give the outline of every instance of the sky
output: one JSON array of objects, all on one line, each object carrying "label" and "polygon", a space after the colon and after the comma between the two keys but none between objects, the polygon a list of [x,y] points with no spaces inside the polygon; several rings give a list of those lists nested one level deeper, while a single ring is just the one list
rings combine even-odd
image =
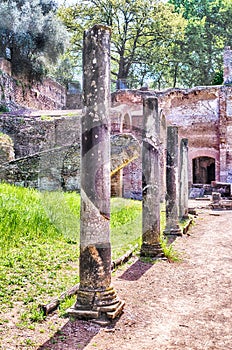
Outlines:
[{"label": "sky", "polygon": [[65,2],[66,5],[71,5],[75,3],[77,1],[75,0],[56,0],[56,2],[60,5],[61,5]]}]

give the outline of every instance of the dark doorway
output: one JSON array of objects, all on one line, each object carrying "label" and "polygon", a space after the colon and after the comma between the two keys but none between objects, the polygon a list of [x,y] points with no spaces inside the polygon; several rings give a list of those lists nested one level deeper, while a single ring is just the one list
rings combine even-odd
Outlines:
[{"label": "dark doorway", "polygon": [[131,130],[131,125],[130,118],[128,114],[126,114],[123,119],[122,130],[122,132],[130,132]]},{"label": "dark doorway", "polygon": [[193,183],[196,184],[209,184],[212,182],[210,181],[215,181],[215,159],[210,157],[200,157],[193,159]]}]

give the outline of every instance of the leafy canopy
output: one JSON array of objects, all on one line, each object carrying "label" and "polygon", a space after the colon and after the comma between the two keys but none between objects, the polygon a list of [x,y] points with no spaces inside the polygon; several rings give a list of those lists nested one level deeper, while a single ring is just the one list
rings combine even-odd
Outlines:
[{"label": "leafy canopy", "polygon": [[56,61],[59,54],[63,52],[66,38],[65,30],[61,23],[56,16],[57,6],[55,1],[49,0],[2,0],[0,4],[0,34],[1,38],[0,45],[0,55],[11,61],[13,74],[28,78],[30,80],[39,79],[46,71],[46,64]]},{"label": "leafy canopy", "polygon": [[154,65],[154,61],[159,62],[164,55],[164,51],[174,42],[183,37],[185,21],[180,14],[174,12],[174,7],[157,0],[87,0],[82,1],[77,0],[76,4],[68,7],[62,6],[59,10],[59,15],[69,31],[72,35],[72,47],[69,53],[80,60],[81,55],[83,31],[98,23],[112,27],[112,48],[111,52],[112,64],[112,73],[120,88],[120,84],[128,85],[128,80],[134,78],[141,79],[140,83],[151,71],[150,67]]},{"label": "leafy canopy", "polygon": [[199,85],[222,84],[222,69],[223,65],[222,58],[222,53],[225,46],[231,45],[232,39],[232,0],[169,0],[169,3],[173,4],[177,13],[182,13],[187,22],[186,33],[185,39],[182,44],[182,54],[180,54],[178,59],[182,67],[180,74],[181,80],[186,86]]}]

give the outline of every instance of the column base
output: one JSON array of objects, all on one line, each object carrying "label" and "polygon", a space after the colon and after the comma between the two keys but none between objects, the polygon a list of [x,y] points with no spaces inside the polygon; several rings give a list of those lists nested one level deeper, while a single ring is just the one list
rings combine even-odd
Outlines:
[{"label": "column base", "polygon": [[109,324],[112,320],[121,315],[125,304],[125,302],[120,300],[119,299],[114,288],[110,287],[104,291],[93,291],[79,290],[77,293],[77,300],[73,307],[69,308],[67,311],[68,315],[77,319],[81,319],[90,320],[101,325],[105,325]]},{"label": "column base", "polygon": [[165,230],[163,232],[164,235],[167,236],[182,236],[183,234],[181,229],[179,228],[181,227],[177,227],[175,228],[165,228]]},{"label": "column base", "polygon": [[165,259],[165,256],[161,247],[160,243],[152,244],[143,243],[141,247],[140,254],[141,257],[149,257],[159,259]]}]

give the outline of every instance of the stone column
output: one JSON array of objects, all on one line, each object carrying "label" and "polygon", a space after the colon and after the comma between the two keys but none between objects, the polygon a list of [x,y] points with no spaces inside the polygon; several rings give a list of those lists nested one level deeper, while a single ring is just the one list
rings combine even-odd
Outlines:
[{"label": "stone column", "polygon": [[160,159],[160,202],[165,202],[166,186],[166,149],[167,139],[166,141],[167,135],[167,131],[166,118],[162,110],[161,109],[160,116],[160,126],[161,124],[160,135],[161,146]]},{"label": "stone column", "polygon": [[158,112],[158,98],[150,97],[143,100],[143,135],[142,158],[142,179],[143,197],[142,228],[143,226],[142,239],[141,256],[159,257],[163,255],[159,240],[160,236],[160,193],[159,189],[160,185],[160,158],[159,154],[160,150],[160,118]]},{"label": "stone column", "polygon": [[226,46],[224,49],[223,55],[224,67],[224,74],[223,78],[225,86],[227,84],[232,84],[232,51],[230,46]]},{"label": "stone column", "polygon": [[105,324],[120,314],[124,305],[118,298],[115,290],[111,285],[111,255],[110,232],[110,119],[109,115],[110,101],[110,29],[100,25],[96,25],[84,33],[83,72],[84,113],[81,121],[82,133],[81,176],[81,219],[80,242],[80,286],[77,295],[77,300],[73,308],[69,309],[68,313],[77,318],[94,319],[99,323]]},{"label": "stone column", "polygon": [[184,138],[185,139],[181,139],[180,146],[180,180],[179,201],[179,218],[182,219],[188,218],[188,198],[189,194],[188,183],[188,139]]},{"label": "stone column", "polygon": [[178,161],[178,127],[174,126],[167,126],[167,154],[166,177],[166,225],[165,229],[164,234],[169,235],[182,235],[181,229],[180,229],[178,221]]}]

